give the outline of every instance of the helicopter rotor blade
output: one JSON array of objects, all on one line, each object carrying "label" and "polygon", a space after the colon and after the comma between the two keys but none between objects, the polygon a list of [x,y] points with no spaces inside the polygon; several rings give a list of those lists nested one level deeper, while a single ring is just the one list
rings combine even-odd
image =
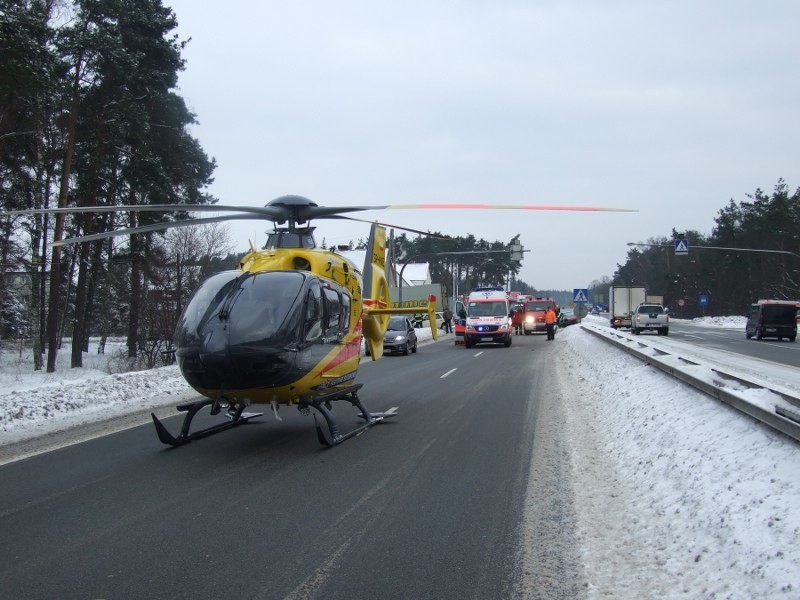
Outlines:
[{"label": "helicopter rotor blade", "polygon": [[54,247],[99,240],[126,235],[159,231],[175,228],[208,224],[228,221],[233,220],[252,220],[254,217],[250,215],[229,215],[225,216],[191,219],[167,222],[163,222],[130,228],[121,229],[71,238],[66,238],[59,241],[54,241],[50,245]]},{"label": "helicopter rotor blade", "polygon": [[274,199],[265,206],[247,206],[208,204],[172,204],[63,207],[6,211],[0,211],[0,217],[40,214],[59,214],[123,212],[231,212],[244,214],[225,215],[216,217],[165,222],[65,239],[52,244],[58,246],[110,238],[135,233],[143,233],[181,227],[214,223],[233,220],[260,219],[280,224],[288,221],[290,226],[316,219],[343,219],[367,223],[374,223],[432,237],[439,236],[420,230],[374,221],[345,216],[341,213],[377,210],[428,210],[433,209],[456,210],[514,210],[592,212],[639,212],[634,209],[587,206],[466,203],[451,203],[393,204],[387,205],[323,207],[304,197],[289,195]]},{"label": "helicopter rotor blade", "polygon": [[364,223],[372,224],[374,223],[383,226],[410,232],[436,239],[447,240],[452,240],[452,237],[443,234],[433,233],[429,231],[423,231],[407,227],[387,223],[374,220],[359,219],[353,217],[332,215],[325,217],[317,217],[320,218],[349,220]]},{"label": "helicopter rotor blade", "polygon": [[0,216],[12,216],[42,214],[59,214],[123,212],[243,212],[252,215],[247,217],[252,219],[262,217],[270,220],[287,218],[287,210],[282,207],[256,207],[210,204],[159,204],[157,205],[120,205],[61,207],[4,211],[0,212]]},{"label": "helicopter rotor blade", "polygon": [[566,211],[589,212],[639,212],[635,209],[606,207],[586,206],[554,205],[536,205],[469,203],[425,203],[423,204],[403,204],[376,206],[371,208],[381,210],[440,209],[475,210],[518,210],[541,211]]}]

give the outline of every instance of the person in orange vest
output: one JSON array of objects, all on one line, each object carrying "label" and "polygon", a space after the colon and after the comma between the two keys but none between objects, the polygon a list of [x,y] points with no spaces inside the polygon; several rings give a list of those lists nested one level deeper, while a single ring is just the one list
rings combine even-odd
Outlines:
[{"label": "person in orange vest", "polygon": [[521,306],[515,309],[512,314],[512,324],[516,335],[523,335],[523,330],[524,308]]},{"label": "person in orange vest", "polygon": [[547,340],[550,341],[554,340],[556,323],[557,321],[557,316],[551,305],[547,310],[545,314],[545,324],[547,336]]}]

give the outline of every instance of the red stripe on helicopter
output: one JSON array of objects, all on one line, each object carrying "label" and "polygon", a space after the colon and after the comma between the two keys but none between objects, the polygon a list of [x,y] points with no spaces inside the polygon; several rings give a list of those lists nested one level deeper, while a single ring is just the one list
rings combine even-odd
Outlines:
[{"label": "red stripe on helicopter", "polygon": [[388,303],[380,299],[363,299],[363,305],[366,307],[371,307],[384,308],[388,307]]},{"label": "red stripe on helicopter", "polygon": [[360,355],[361,345],[361,337],[356,337],[355,339],[349,342],[333,357],[329,363],[324,366],[320,372],[320,376],[333,369],[350,359]]}]

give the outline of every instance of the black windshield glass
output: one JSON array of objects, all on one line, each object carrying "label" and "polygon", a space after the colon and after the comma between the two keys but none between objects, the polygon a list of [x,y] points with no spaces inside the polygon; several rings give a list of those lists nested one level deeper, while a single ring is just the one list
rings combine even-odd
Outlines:
[{"label": "black windshield glass", "polygon": [[468,308],[468,313],[470,317],[500,317],[507,316],[508,312],[507,304],[503,301],[488,301],[484,302],[470,302]]},{"label": "black windshield glass", "polygon": [[406,319],[403,317],[391,317],[387,328],[388,330],[397,331],[407,331]]},{"label": "black windshield glass", "polygon": [[211,276],[201,285],[184,310],[176,330],[176,345],[181,346],[196,344],[204,336],[203,328],[210,319],[218,316],[227,296],[233,287],[237,279],[243,275],[241,271],[225,271]]},{"label": "black windshield glass", "polygon": [[539,302],[530,302],[526,303],[525,307],[526,311],[545,311],[547,308],[552,306],[552,303],[548,301],[543,301]]},{"label": "black windshield glass", "polygon": [[236,344],[260,342],[272,338],[281,327],[289,314],[297,309],[297,300],[306,277],[301,272],[277,271],[260,273],[246,278],[242,282],[231,311],[231,343]]},{"label": "black windshield glass", "polygon": [[643,305],[639,307],[637,312],[641,314],[663,314],[663,308],[658,305]]},{"label": "black windshield glass", "polygon": [[792,324],[796,318],[796,307],[793,305],[782,305],[776,304],[774,305],[764,305],[763,309],[764,319],[765,322],[777,324]]}]

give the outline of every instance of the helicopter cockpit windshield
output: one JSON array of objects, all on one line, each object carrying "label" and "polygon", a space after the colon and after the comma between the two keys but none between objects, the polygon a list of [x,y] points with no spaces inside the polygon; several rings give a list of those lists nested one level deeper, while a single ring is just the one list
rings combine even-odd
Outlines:
[{"label": "helicopter cockpit windshield", "polygon": [[307,229],[291,231],[285,230],[279,230],[269,234],[264,249],[293,248],[299,248],[312,249],[316,247],[315,241],[313,235],[313,228],[307,228]]},{"label": "helicopter cockpit windshield", "polygon": [[293,322],[283,327],[285,322],[294,320],[289,313],[300,313],[297,319],[303,320],[302,307],[296,302],[306,277],[298,272],[280,271],[252,274],[239,271],[226,271],[210,277],[201,287],[186,307],[176,330],[176,344],[178,348],[200,344],[214,329],[227,329],[228,346],[263,344],[277,337],[288,338],[281,343],[289,343],[295,336],[297,324]]}]

